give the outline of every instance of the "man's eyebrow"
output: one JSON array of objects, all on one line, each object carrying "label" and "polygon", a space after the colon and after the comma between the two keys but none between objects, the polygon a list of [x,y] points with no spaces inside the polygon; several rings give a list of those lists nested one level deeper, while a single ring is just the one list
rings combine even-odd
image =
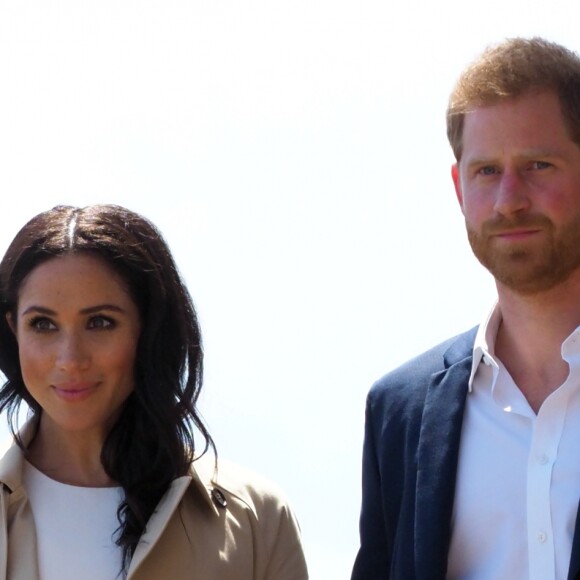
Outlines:
[{"label": "man's eyebrow", "polygon": [[489,157],[472,157],[474,158],[464,159],[464,163],[463,166],[467,169],[471,170],[476,167],[493,166],[500,164],[500,162],[497,158]]},{"label": "man's eyebrow", "polygon": [[[563,154],[554,149],[530,149],[528,150],[524,150],[514,156],[515,159],[530,160],[562,157]],[[482,157],[478,156],[466,160],[465,163],[467,167],[493,165],[501,163],[501,157]]]},{"label": "man's eyebrow", "polygon": [[497,162],[496,160],[490,157],[486,158],[482,157],[475,157],[470,159],[466,160],[466,164],[469,168],[470,167],[477,165],[488,165],[493,164]]},{"label": "man's eyebrow", "polygon": [[522,151],[521,155],[517,156],[524,159],[547,158],[561,157],[562,153],[555,149],[547,149],[543,148],[541,149],[531,149]]},{"label": "man's eyebrow", "polygon": [[[122,313],[126,310],[117,305],[105,303],[106,304],[102,304],[89,307],[80,310],[80,313],[84,315],[104,311],[112,311]],[[24,314],[36,313],[49,315],[51,316],[55,316],[59,313],[51,309],[43,306],[36,305],[32,305],[26,309],[23,313]]]}]

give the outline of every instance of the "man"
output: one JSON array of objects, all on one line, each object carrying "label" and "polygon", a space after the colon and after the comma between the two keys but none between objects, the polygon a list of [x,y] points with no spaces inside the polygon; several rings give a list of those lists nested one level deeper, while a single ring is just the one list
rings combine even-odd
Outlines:
[{"label": "man", "polygon": [[360,526],[361,544],[352,575],[353,580],[397,579],[540,580],[575,578],[580,572],[580,522],[576,523],[580,490],[580,57],[562,47],[537,38],[510,40],[488,50],[464,72],[451,96],[447,114],[448,134],[456,159],[451,173],[474,254],[496,279],[498,302],[489,316],[479,327],[445,342],[384,377],[374,385],[368,396],[363,464],[363,497]]}]

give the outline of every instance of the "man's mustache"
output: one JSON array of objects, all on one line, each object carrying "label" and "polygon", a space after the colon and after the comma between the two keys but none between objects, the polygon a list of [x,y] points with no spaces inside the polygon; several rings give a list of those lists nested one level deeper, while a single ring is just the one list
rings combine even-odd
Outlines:
[{"label": "man's mustache", "polygon": [[494,217],[483,223],[482,230],[482,234],[487,235],[495,235],[507,233],[514,231],[544,229],[551,229],[553,225],[550,219],[543,215],[539,214],[521,214],[523,215],[508,218],[500,215]]}]

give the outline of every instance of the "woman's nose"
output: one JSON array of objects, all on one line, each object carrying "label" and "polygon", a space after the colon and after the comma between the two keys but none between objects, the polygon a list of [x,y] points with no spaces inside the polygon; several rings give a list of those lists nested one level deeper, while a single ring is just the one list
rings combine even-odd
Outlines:
[{"label": "woman's nose", "polygon": [[64,370],[74,370],[83,369],[87,367],[90,361],[90,355],[87,346],[81,337],[76,333],[63,333],[57,347],[56,360],[57,366]]}]

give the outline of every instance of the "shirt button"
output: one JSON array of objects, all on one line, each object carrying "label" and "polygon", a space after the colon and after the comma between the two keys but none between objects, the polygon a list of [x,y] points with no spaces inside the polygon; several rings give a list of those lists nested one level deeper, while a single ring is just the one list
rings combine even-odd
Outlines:
[{"label": "shirt button", "polygon": [[539,463],[542,465],[546,465],[547,463],[548,465],[549,459],[548,455],[544,454],[542,454],[539,458]]},{"label": "shirt button", "polygon": [[537,539],[539,543],[545,543],[547,539],[547,534],[544,532],[539,532],[537,535]]}]

